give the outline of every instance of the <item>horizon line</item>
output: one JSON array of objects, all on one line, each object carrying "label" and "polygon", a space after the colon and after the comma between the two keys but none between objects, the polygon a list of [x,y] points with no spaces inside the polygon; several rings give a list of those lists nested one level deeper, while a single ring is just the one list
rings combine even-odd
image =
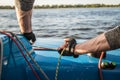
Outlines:
[{"label": "horizon line", "polygon": [[[53,6],[51,5],[91,5],[95,4],[106,5],[120,5],[120,3],[114,4],[101,3],[91,3],[87,4],[34,4],[34,6],[38,6],[47,5]],[[0,4],[0,6],[15,6],[15,5],[3,4],[5,5]]]}]

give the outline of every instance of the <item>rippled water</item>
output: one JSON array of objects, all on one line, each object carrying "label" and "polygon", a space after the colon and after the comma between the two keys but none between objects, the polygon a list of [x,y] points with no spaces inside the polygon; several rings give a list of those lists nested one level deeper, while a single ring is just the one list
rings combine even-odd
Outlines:
[{"label": "rippled water", "polygon": [[[33,10],[33,14],[32,21],[33,29],[37,37],[41,38],[42,37],[58,38],[62,38],[70,36],[74,36],[75,38],[82,39],[88,39],[94,37],[99,34],[118,25],[120,25],[120,8],[64,8],[62,9],[35,9]],[[15,10],[0,10],[0,30],[8,30],[19,33],[17,32],[21,31],[20,30],[18,26]]]}]

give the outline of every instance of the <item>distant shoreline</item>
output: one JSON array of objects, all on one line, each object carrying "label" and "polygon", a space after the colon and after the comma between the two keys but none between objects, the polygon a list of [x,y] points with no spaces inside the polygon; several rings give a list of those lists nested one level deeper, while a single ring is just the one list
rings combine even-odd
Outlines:
[{"label": "distant shoreline", "polygon": [[[108,4],[85,4],[87,5],[80,4],[76,4],[74,5],[36,5],[35,4],[34,9],[43,9],[56,8],[95,8],[108,7],[120,7],[120,4],[115,5],[111,4],[106,5]],[[0,9],[14,9],[16,7],[7,5],[5,6],[0,6]]]}]

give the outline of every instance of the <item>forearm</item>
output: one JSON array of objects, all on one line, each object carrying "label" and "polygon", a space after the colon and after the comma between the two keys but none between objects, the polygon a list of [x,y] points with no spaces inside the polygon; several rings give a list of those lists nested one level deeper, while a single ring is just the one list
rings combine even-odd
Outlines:
[{"label": "forearm", "polygon": [[105,36],[104,32],[103,34],[100,35],[96,37],[81,44],[77,44],[75,48],[75,50],[76,54],[81,54],[90,53],[94,53],[103,51],[110,50],[110,48]]},{"label": "forearm", "polygon": [[18,21],[20,28],[21,32],[24,33],[28,33],[32,32],[32,25],[31,21],[32,11],[34,0],[21,0],[23,1],[19,0],[15,0],[15,7]]},{"label": "forearm", "polygon": [[98,36],[97,37],[87,41],[81,44],[77,44],[75,47],[75,53],[78,54],[93,53],[95,53],[103,51],[111,50],[115,49],[120,48],[120,26],[117,27],[106,32]]},{"label": "forearm", "polygon": [[[32,25],[31,21],[32,11],[30,10],[26,12],[19,10],[16,8],[16,12],[19,26],[21,31],[21,33],[27,33],[32,32]],[[19,12],[18,13],[18,11],[19,11]]]}]

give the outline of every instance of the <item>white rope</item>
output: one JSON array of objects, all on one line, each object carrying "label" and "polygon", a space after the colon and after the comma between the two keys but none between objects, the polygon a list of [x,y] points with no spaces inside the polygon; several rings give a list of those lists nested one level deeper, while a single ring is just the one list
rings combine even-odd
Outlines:
[{"label": "white rope", "polygon": [[0,80],[1,80],[2,70],[2,64],[3,52],[3,43],[1,37],[0,39]]}]

